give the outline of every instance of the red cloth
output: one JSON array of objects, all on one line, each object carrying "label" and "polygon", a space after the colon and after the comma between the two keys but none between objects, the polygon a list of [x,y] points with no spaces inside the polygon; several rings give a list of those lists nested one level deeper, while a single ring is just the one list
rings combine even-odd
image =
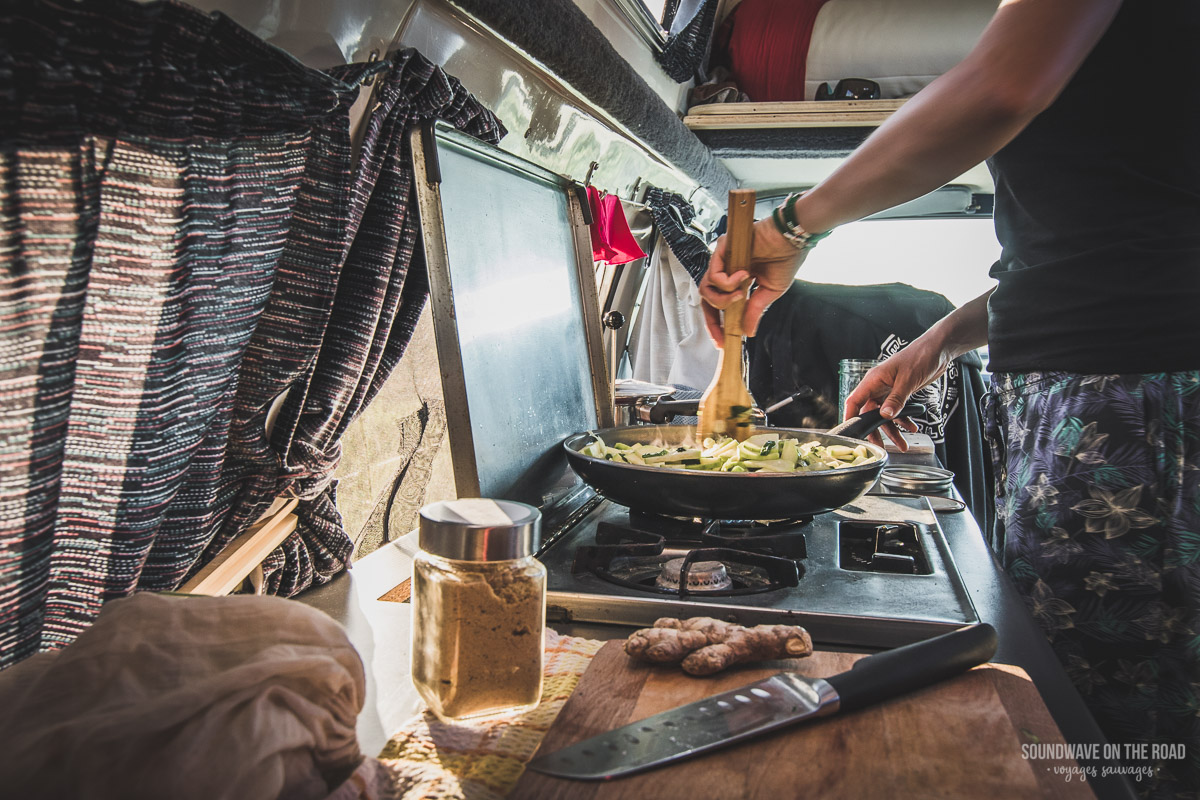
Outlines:
[{"label": "red cloth", "polygon": [[619,198],[615,195],[606,195],[602,197],[594,187],[588,186],[587,191],[589,205],[593,221],[590,230],[594,261],[617,265],[644,258],[646,254],[640,248],[631,232]]},{"label": "red cloth", "polygon": [[722,26],[728,26],[728,64],[734,81],[754,102],[804,101],[807,54],[817,14],[827,0],[742,0]]}]

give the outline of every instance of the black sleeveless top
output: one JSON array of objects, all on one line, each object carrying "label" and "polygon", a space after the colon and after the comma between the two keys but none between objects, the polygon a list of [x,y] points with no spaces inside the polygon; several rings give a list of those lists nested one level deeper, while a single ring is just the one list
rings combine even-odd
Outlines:
[{"label": "black sleeveless top", "polygon": [[1200,39],[1200,0],[1126,0],[1115,20],[1058,99],[989,162],[996,181],[995,224],[1003,255],[990,272],[999,282],[989,304],[990,369],[995,372],[1062,370],[1083,373],[1143,373],[1200,369],[1200,60],[1194,51]]}]

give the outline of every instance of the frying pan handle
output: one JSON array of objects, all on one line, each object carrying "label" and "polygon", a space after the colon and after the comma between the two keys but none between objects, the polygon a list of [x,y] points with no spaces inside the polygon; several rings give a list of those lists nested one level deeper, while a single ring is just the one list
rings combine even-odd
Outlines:
[{"label": "frying pan handle", "polygon": [[[839,435],[857,439],[864,439],[888,421],[883,418],[877,408],[846,420],[828,431],[829,434]],[[910,402],[904,406],[896,416],[901,417],[919,416],[925,413],[926,408],[923,404]]]},{"label": "frying pan handle", "polygon": [[[638,404],[637,413],[639,420],[653,424],[667,424],[676,416],[694,416],[698,415],[699,399],[692,400],[660,400],[646,405]],[[646,412],[644,418],[642,414],[643,409]]]},{"label": "frying pan handle", "polygon": [[[671,423],[676,416],[697,416],[700,402],[699,398],[690,400],[662,400],[652,403],[640,403],[635,406],[636,418],[637,422],[648,423],[658,425]],[[753,424],[757,426],[766,425],[766,414],[760,409],[755,407],[750,409],[750,417]]]}]

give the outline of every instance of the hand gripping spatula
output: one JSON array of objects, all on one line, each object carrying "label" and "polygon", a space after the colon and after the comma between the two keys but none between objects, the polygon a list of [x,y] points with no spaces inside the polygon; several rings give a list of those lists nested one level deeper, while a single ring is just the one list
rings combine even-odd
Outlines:
[{"label": "hand gripping spatula", "polygon": [[[723,327],[724,337],[715,377],[699,403],[697,437],[701,439],[721,434],[743,441],[753,434],[752,413],[753,401],[742,374],[742,320],[747,291],[751,282],[748,278],[739,289],[739,297],[723,312]],[[732,190],[729,194],[727,224],[727,246],[725,270],[727,274],[749,268],[753,237],[755,194],[754,190]]]},{"label": "hand gripping spatula", "polygon": [[603,780],[630,775],[707,752],[810,719],[862,708],[949,678],[989,660],[996,653],[996,631],[988,624],[979,624],[859,660],[852,669],[826,679],[810,678],[787,672],[640,720],[529,761],[528,768],[551,776],[583,780]]}]

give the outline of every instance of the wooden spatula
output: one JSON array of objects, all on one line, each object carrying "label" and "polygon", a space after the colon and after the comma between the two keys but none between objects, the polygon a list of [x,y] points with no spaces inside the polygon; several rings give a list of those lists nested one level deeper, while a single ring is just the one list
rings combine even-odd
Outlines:
[{"label": "wooden spatula", "polygon": [[[721,434],[743,441],[754,433],[751,414],[753,400],[743,378],[742,367],[743,328],[742,320],[747,291],[750,283],[749,279],[740,287],[738,299],[724,310],[723,321],[724,340],[714,380],[700,401],[699,410],[698,439]],[[728,205],[726,274],[749,268],[753,237],[755,194],[753,190],[730,190]]]}]

